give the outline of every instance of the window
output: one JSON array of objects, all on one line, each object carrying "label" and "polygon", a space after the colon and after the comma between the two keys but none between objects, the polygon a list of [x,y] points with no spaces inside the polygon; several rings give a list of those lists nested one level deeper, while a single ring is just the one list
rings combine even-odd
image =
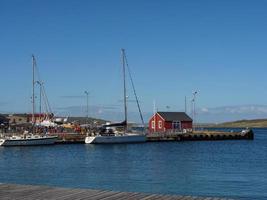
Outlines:
[{"label": "window", "polygon": [[162,121],[159,121],[158,126],[159,129],[163,128],[162,127]]},{"label": "window", "polygon": [[155,126],[155,121],[152,121],[152,127],[154,130]]},{"label": "window", "polygon": [[172,128],[178,130],[182,129],[181,128],[181,123],[179,121],[176,121],[172,122]]}]

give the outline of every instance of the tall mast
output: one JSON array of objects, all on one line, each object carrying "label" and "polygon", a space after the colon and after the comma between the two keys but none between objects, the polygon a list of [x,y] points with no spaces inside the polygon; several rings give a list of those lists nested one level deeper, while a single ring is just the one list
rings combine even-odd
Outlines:
[{"label": "tall mast", "polygon": [[35,72],[35,58],[33,54],[32,57],[32,116],[33,130],[33,135],[34,133],[35,116],[35,92],[34,88],[35,84],[35,76],[34,78]]},{"label": "tall mast", "polygon": [[187,113],[187,97],[185,95],[185,113]]},{"label": "tall mast", "polygon": [[126,81],[125,66],[125,50],[123,49],[121,49],[122,58],[123,72],[123,77],[124,89],[123,87],[124,91],[124,112],[126,125],[125,126],[125,132],[127,129],[127,105],[126,94],[127,96],[126,91]]}]

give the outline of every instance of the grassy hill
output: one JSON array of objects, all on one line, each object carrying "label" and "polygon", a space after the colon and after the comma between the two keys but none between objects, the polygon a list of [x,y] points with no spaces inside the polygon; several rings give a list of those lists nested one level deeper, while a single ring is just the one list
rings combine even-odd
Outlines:
[{"label": "grassy hill", "polygon": [[232,128],[236,127],[245,128],[247,127],[252,128],[266,128],[267,126],[267,119],[255,119],[251,120],[242,120],[230,122],[228,122],[217,124],[209,125],[212,127],[223,127]]}]

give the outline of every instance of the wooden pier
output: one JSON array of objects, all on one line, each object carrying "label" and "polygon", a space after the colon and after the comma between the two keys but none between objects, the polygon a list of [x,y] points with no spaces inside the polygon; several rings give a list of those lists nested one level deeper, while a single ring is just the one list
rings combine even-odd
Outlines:
[{"label": "wooden pier", "polygon": [[[209,131],[196,131],[192,133],[152,133],[147,135],[147,141],[150,142],[172,141],[195,141],[216,140],[252,140],[254,139],[254,135],[252,130],[250,130],[245,133],[239,132],[231,132]],[[58,140],[57,140],[56,144],[66,144],[79,143],[84,144],[86,134],[72,133],[71,134],[65,133],[61,133],[59,134],[52,134],[58,136]]]},{"label": "wooden pier", "polygon": [[247,132],[230,132],[210,131],[196,131],[192,133],[161,133],[151,134],[147,135],[147,141],[150,142],[171,141],[200,141],[221,140],[253,140],[254,138],[254,134],[252,130],[248,130]]},{"label": "wooden pier", "polygon": [[19,185],[13,184],[0,184],[0,199],[3,200],[37,200],[35,199],[42,200],[47,200],[51,199],[56,200],[74,200],[78,199],[80,200],[84,200],[88,199],[93,200],[103,199],[108,200],[122,200],[126,199],[135,200],[151,200],[155,199],[160,200],[227,200],[224,198],[202,197],[185,196],[169,195],[149,194],[133,192],[119,192],[103,190],[82,189],[64,188],[45,186]]}]

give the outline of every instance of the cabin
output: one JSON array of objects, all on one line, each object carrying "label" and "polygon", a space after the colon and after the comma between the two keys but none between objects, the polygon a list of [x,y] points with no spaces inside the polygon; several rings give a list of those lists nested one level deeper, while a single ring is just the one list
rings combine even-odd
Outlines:
[{"label": "cabin", "polygon": [[150,118],[149,123],[149,129],[150,133],[157,132],[180,132],[186,130],[192,130],[192,126],[193,120],[184,112],[157,112]]}]

